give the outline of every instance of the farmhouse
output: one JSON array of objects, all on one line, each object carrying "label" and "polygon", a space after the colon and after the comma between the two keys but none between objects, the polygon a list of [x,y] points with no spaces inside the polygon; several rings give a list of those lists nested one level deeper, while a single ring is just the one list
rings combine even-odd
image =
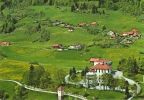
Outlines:
[{"label": "farmhouse", "polygon": [[69,27],[68,30],[69,31],[71,32],[75,30],[74,29],[73,27]]},{"label": "farmhouse", "polygon": [[10,44],[10,42],[1,42],[1,46],[9,46]]},{"label": "farmhouse", "polygon": [[138,31],[139,30],[134,29],[128,32],[124,32],[121,34],[118,35],[121,37],[125,36],[134,37],[141,37],[141,36]]},{"label": "farmhouse", "polygon": [[82,27],[86,25],[86,23],[82,23],[78,24],[78,27]]},{"label": "farmhouse", "polygon": [[60,48],[62,46],[59,44],[53,44],[52,47],[55,48]]},{"label": "farmhouse", "polygon": [[91,25],[98,25],[98,23],[96,22],[91,22]]},{"label": "farmhouse", "polygon": [[81,45],[79,44],[75,44],[70,46],[67,48],[71,50],[77,49],[80,49],[81,47]]},{"label": "farmhouse", "polygon": [[90,76],[91,77],[95,75],[97,76],[97,79],[98,83],[101,82],[100,76],[105,73],[110,73],[110,75],[112,71],[111,64],[112,66],[112,62],[108,60],[102,60],[98,58],[92,58],[91,57],[90,62],[93,62],[94,65],[90,68],[88,73],[86,75],[88,78]]}]

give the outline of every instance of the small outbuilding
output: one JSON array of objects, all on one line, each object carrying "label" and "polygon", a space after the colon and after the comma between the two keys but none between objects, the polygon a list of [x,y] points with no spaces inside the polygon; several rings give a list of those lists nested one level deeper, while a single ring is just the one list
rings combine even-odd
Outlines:
[{"label": "small outbuilding", "polygon": [[10,42],[1,42],[1,46],[9,46],[10,44]]}]

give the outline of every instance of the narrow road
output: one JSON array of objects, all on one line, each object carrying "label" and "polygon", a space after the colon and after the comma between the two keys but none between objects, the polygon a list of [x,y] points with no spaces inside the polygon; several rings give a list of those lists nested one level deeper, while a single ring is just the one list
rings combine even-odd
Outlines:
[{"label": "narrow road", "polygon": [[[142,90],[139,84],[136,82],[123,76],[123,72],[115,70],[114,69],[115,73],[113,77],[118,79],[123,78],[127,81],[129,81],[127,82],[131,85],[134,85],[134,83],[137,87],[137,93],[138,95],[141,91]],[[80,83],[78,84],[83,84],[84,87],[85,85],[85,83],[81,81],[79,82],[69,82],[68,77],[70,76],[68,75],[66,76],[65,77],[65,82],[71,84],[75,84]],[[135,93],[133,91],[129,91],[133,93],[133,95],[127,100],[130,100],[134,97]],[[101,90],[101,89],[98,85],[97,88],[89,88],[92,89],[97,89]],[[77,73],[82,71],[80,70],[78,71],[77,72]]]},{"label": "narrow road", "polygon": [[[13,80],[6,80],[0,79],[0,81],[4,81],[11,82],[15,83],[20,86],[24,86],[26,89],[39,92],[49,93],[53,94],[57,94],[57,92],[47,91],[43,89],[39,88],[35,88],[30,86],[24,85],[17,81]],[[65,93],[64,91],[64,95],[72,96],[73,97],[83,100],[89,100],[84,97],[80,95],[70,94],[72,93]]]}]

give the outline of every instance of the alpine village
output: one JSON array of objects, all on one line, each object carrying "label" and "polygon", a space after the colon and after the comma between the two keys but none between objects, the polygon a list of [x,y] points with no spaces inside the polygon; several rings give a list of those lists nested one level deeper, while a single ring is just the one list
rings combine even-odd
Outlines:
[{"label": "alpine village", "polygon": [[144,37],[144,0],[0,0],[0,74],[0,100],[144,100]]}]

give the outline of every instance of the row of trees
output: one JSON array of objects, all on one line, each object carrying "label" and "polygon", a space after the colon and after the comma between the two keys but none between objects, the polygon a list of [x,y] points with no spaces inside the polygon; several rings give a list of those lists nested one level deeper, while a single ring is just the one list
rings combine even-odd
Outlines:
[{"label": "row of trees", "polygon": [[5,91],[6,90],[0,89],[0,98],[1,100],[5,100],[9,98],[9,94]]},{"label": "row of trees", "polygon": [[128,59],[124,58],[122,58],[119,62],[118,66],[117,67],[118,70],[124,71],[130,73],[136,74],[140,73],[144,73],[144,59],[140,59],[140,57],[137,61],[137,59],[133,57],[129,57]]},{"label": "row of trees", "polygon": [[24,73],[22,77],[22,81],[23,83],[31,86],[43,88],[47,88],[48,86],[51,82],[51,77],[49,73],[45,71],[43,67],[39,65],[40,66],[34,67],[32,64],[30,67],[30,70]]},{"label": "row of trees", "polygon": [[136,86],[135,85],[131,86],[129,84],[126,80],[125,82],[125,79],[116,79],[110,74],[106,73],[101,76],[99,77],[95,76],[97,75],[91,76],[87,76],[86,80],[87,78],[88,82],[87,80],[88,87],[90,87],[90,79],[91,81],[91,86],[95,87],[99,84],[98,83],[97,81],[99,80],[103,82],[101,83],[99,83],[101,87],[102,85],[104,89],[104,90],[108,90],[108,88],[111,89],[115,90],[115,88],[117,88],[121,89],[125,91],[126,98],[130,97],[129,89],[133,90],[133,92],[134,90],[136,94]]},{"label": "row of trees", "polygon": [[5,23],[2,25],[1,32],[8,33],[10,33],[16,28],[15,25],[17,23],[17,19],[13,17],[12,18],[10,14],[9,14],[6,16],[2,15],[4,14],[0,14],[4,17],[5,17]]},{"label": "row of trees", "polygon": [[53,77],[51,75],[49,72],[45,71],[45,69],[40,65],[35,66],[31,64],[30,67],[31,68],[27,71],[23,73],[22,80],[23,83],[31,86],[43,88],[45,88],[43,89],[47,88],[52,84],[53,84],[54,81],[56,81],[57,85],[64,84],[64,78],[66,74],[66,72],[64,70],[60,69],[56,70],[56,71]]}]

